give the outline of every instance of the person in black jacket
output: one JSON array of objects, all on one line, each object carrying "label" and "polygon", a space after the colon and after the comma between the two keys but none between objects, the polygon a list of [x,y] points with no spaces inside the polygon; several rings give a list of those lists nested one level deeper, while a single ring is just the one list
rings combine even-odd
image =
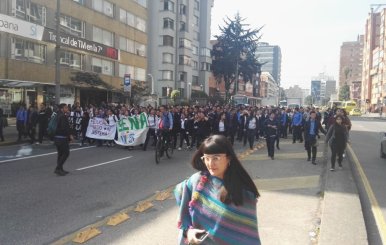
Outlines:
[{"label": "person in black jacket", "polygon": [[27,126],[28,134],[30,138],[30,143],[32,144],[37,140],[35,139],[36,133],[36,128],[38,121],[38,114],[35,107],[31,105],[27,113]]},{"label": "person in black jacket", "polygon": [[173,108],[173,114],[172,112],[173,122],[173,128],[171,132],[172,137],[173,141],[173,148],[176,149],[177,143],[177,137],[179,133],[180,135],[181,127],[181,114],[178,109],[179,108],[175,108],[177,107]]},{"label": "person in black jacket", "polygon": [[59,176],[63,176],[69,173],[63,169],[63,165],[69,156],[70,152],[69,147],[69,143],[72,139],[71,131],[67,114],[69,109],[67,105],[63,103],[59,105],[59,109],[57,117],[57,124],[54,142],[56,146],[58,154],[57,159],[57,166],[54,172],[56,174]]},{"label": "person in black jacket", "polygon": [[38,115],[38,123],[39,127],[38,138],[38,143],[40,143],[41,144],[43,140],[43,137],[47,135],[47,131],[48,123],[49,119],[46,107],[43,103],[42,105]]},{"label": "person in black jacket", "polygon": [[326,132],[323,128],[319,120],[317,120],[317,115],[315,111],[311,111],[310,114],[310,120],[306,121],[304,125],[304,131],[305,147],[308,156],[307,161],[311,161],[311,152],[312,154],[312,164],[316,165],[317,144],[317,140],[318,132],[320,131],[325,134],[326,134]]},{"label": "person in black jacket", "polygon": [[276,121],[275,118],[275,113],[273,112],[271,112],[269,117],[270,118],[266,120],[264,126],[265,124],[266,143],[267,143],[268,155],[273,161],[274,159],[274,153],[275,147],[274,149],[275,143],[275,141],[277,137],[278,123],[277,119]]},{"label": "person in black jacket", "polygon": [[230,119],[228,125],[228,129],[227,129],[231,144],[233,145],[234,143],[235,136],[238,129],[238,119],[237,114],[235,109],[232,109],[230,113]]}]

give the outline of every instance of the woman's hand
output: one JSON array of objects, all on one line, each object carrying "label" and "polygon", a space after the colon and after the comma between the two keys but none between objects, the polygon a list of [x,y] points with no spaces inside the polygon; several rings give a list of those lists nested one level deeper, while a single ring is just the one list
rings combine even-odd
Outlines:
[{"label": "woman's hand", "polygon": [[196,236],[198,233],[202,233],[206,231],[205,230],[190,228],[192,229],[188,229],[187,234],[187,239],[189,244],[199,244],[201,243]]}]

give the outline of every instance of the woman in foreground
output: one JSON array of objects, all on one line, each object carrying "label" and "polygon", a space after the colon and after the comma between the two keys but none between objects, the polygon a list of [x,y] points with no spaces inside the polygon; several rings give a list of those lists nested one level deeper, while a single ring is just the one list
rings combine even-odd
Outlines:
[{"label": "woman in foreground", "polygon": [[188,179],[177,185],[175,192],[177,203],[180,207],[178,221],[178,228],[180,229],[179,244],[226,244],[249,245],[247,244],[260,245],[260,240],[258,230],[256,208],[257,200],[259,193],[250,176],[242,166],[235,153],[230,143],[225,136],[219,135],[214,135],[209,137],[203,142],[195,153],[192,160],[192,165],[198,172],[194,174]]}]

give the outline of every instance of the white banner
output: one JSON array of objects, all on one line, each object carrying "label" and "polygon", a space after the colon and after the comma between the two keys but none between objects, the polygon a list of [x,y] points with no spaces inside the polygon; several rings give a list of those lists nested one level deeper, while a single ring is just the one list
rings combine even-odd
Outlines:
[{"label": "white banner", "polygon": [[44,27],[33,23],[18,19],[8,15],[0,14],[0,32],[5,32],[25,37],[37,40],[42,40],[44,29]]},{"label": "white banner", "polygon": [[93,118],[89,120],[89,123],[87,129],[86,136],[89,138],[105,140],[114,140],[116,132],[116,125],[108,125],[106,120],[102,118]]},{"label": "white banner", "polygon": [[142,113],[138,116],[133,116],[126,119],[121,119],[117,122],[118,138],[115,142],[119,145],[126,146],[134,146],[142,144],[145,142],[147,133],[149,128],[148,127],[147,115],[144,113]]}]

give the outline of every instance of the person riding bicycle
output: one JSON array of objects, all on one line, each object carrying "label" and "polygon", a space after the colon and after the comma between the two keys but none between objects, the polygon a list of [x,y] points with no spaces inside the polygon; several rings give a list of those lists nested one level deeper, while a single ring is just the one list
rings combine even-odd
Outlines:
[{"label": "person riding bicycle", "polygon": [[158,126],[159,132],[167,141],[168,145],[170,142],[170,138],[171,132],[173,128],[173,118],[171,112],[168,111],[167,107],[163,106],[161,106],[160,109],[160,118]]}]

